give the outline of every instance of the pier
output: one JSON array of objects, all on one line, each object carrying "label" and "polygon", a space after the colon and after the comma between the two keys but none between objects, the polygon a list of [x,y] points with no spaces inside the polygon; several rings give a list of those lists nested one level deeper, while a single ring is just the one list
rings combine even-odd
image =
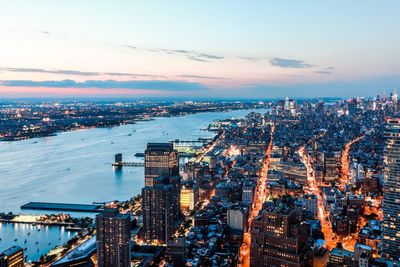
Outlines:
[{"label": "pier", "polygon": [[144,167],[144,162],[116,162],[112,164],[112,166],[117,167],[129,166],[130,167]]},{"label": "pier", "polygon": [[42,210],[63,211],[84,212],[99,212],[103,211],[103,205],[89,204],[80,204],[62,203],[58,203],[38,202],[30,202],[21,206],[21,209],[26,210]]},{"label": "pier", "polygon": [[169,142],[173,144],[174,148],[174,149],[185,148],[199,148],[208,143],[212,141],[212,138],[199,138],[196,140],[181,140],[177,139],[169,141]]}]

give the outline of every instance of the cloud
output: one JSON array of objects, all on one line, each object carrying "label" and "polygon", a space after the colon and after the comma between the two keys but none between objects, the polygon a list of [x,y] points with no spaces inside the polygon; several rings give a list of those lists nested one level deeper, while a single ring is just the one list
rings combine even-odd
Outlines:
[{"label": "cloud", "polygon": [[332,74],[332,72],[331,71],[321,70],[320,71],[316,71],[315,73],[320,74]]},{"label": "cloud", "polygon": [[335,69],[332,67],[328,67],[326,68],[325,68],[321,70],[315,72],[315,73],[320,74],[330,74],[334,73],[332,71]]},{"label": "cloud", "polygon": [[41,87],[64,88],[86,88],[109,89],[140,89],[172,91],[194,91],[207,90],[207,87],[199,83],[167,80],[149,80],[151,81],[141,80],[120,81],[112,80],[90,80],[82,82],[78,82],[73,80],[66,79],[68,80],[50,81],[16,80],[4,80],[0,81],[0,86],[19,87]]},{"label": "cloud", "polygon": [[308,64],[301,60],[288,59],[278,58],[275,57],[270,59],[270,63],[271,65],[283,68],[311,68],[315,66],[315,65]]},{"label": "cloud", "polygon": [[204,62],[208,62],[211,60],[219,60],[224,59],[224,56],[219,56],[221,55],[202,53],[198,52],[189,50],[175,49],[172,50],[168,49],[161,49],[160,52],[163,52],[169,54],[180,54],[186,56],[188,59],[198,61]]},{"label": "cloud", "polygon": [[195,51],[191,50],[177,49],[152,48],[141,48],[131,45],[126,45],[126,47],[133,49],[137,49],[149,52],[156,53],[165,53],[171,55],[182,55],[186,57],[186,58],[194,61],[205,62],[209,62],[215,60],[221,60],[225,58],[224,56],[215,54],[205,53]]},{"label": "cloud", "polygon": [[228,79],[229,78],[222,77],[210,76],[194,75],[179,75],[179,77],[190,78],[207,79],[224,80]]},{"label": "cloud", "polygon": [[244,56],[238,56],[239,59],[241,59],[253,62],[258,62],[266,59],[266,57],[260,57]]},{"label": "cloud", "polygon": [[88,71],[66,70],[51,69],[31,68],[14,68],[0,67],[0,70],[10,72],[32,73],[43,73],[54,74],[67,75],[88,76],[100,76],[104,75],[111,76],[119,76],[140,77],[164,78],[166,78],[165,77],[161,75],[141,74],[131,73],[109,72],[96,72]]}]

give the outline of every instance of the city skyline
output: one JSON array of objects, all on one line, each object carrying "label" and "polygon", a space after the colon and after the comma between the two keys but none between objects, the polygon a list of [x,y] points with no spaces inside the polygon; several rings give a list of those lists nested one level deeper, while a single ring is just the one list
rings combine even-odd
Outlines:
[{"label": "city skyline", "polygon": [[297,3],[282,2],[278,3],[256,1],[251,5],[222,1],[218,3],[207,1],[200,4],[177,1],[166,3],[157,0],[150,3],[121,1],[117,4],[103,1],[67,2],[55,4],[51,2],[3,1],[0,17],[0,32],[3,37],[0,46],[0,97],[128,97],[245,98],[290,96],[294,97],[355,96],[372,96],[392,91],[400,82],[398,71],[400,55],[397,48],[400,43],[396,27],[400,22],[396,15],[399,5],[397,1],[387,1],[383,4],[372,1],[355,2],[337,1],[333,3],[320,3],[313,1]]},{"label": "city skyline", "polygon": [[140,1],[118,0],[54,1],[0,0],[0,259],[0,267],[126,267],[130,266],[307,267],[383,267],[400,266],[400,105],[398,90],[400,83],[400,37],[398,33],[400,2],[395,0],[277,1],[212,1],[156,0]]}]

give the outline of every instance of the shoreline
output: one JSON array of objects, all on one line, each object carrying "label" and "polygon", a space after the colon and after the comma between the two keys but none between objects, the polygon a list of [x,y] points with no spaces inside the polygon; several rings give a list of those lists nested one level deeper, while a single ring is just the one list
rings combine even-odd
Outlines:
[{"label": "shoreline", "polygon": [[220,110],[213,111],[207,110],[209,111],[203,111],[189,112],[186,114],[179,114],[164,116],[157,116],[146,118],[142,118],[135,119],[130,122],[115,124],[102,125],[94,126],[84,126],[61,130],[57,130],[50,132],[44,132],[40,134],[31,136],[15,137],[0,137],[0,143],[5,142],[3,143],[8,143],[21,141],[25,141],[35,139],[57,136],[62,133],[72,132],[82,130],[98,129],[107,128],[112,128],[127,125],[131,125],[142,122],[151,121],[159,118],[180,117],[202,113],[227,112],[239,110],[253,110],[266,109],[268,108],[242,108],[232,109],[232,108]]}]

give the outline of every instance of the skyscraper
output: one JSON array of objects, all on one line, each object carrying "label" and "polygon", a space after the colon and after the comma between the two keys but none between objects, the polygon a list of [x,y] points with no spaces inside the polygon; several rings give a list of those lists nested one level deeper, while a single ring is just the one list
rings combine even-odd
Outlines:
[{"label": "skyscraper", "polygon": [[161,176],[154,179],[154,186],[145,186],[142,190],[142,202],[143,224],[142,232],[143,238],[147,241],[156,241],[164,243],[169,239],[174,232],[176,223],[180,216],[179,193],[179,184],[180,180],[178,176],[170,177]]},{"label": "skyscraper", "polygon": [[0,253],[0,267],[24,267],[24,252],[22,248],[18,246],[13,246],[9,248]]},{"label": "skyscraper", "polygon": [[180,179],[179,175],[178,154],[171,143],[149,143],[145,152],[145,186],[142,190],[142,206],[143,220],[142,237],[147,241],[156,241],[164,243],[171,237],[175,229],[176,223],[180,215],[179,195]]},{"label": "skyscraper", "polygon": [[382,237],[382,256],[396,260],[400,260],[400,119],[388,119],[386,124],[385,133],[386,144],[384,154],[384,174],[383,197],[383,211],[384,215]]},{"label": "skyscraper", "polygon": [[166,176],[175,176],[179,175],[179,165],[178,152],[173,149],[173,144],[169,143],[148,143],[147,148],[145,152],[145,186],[153,186],[153,179],[163,175]]},{"label": "skyscraper", "polygon": [[130,231],[130,216],[127,214],[120,214],[117,209],[108,209],[96,216],[96,235],[97,247],[98,267],[130,267],[131,265]]},{"label": "skyscraper", "polygon": [[309,251],[311,247],[307,237],[308,233],[308,229],[306,224],[302,224],[299,218],[297,211],[293,206],[278,202],[273,205],[265,208],[259,216],[253,221],[251,232],[251,245],[250,256],[251,266],[276,266],[301,267],[310,266]]}]

